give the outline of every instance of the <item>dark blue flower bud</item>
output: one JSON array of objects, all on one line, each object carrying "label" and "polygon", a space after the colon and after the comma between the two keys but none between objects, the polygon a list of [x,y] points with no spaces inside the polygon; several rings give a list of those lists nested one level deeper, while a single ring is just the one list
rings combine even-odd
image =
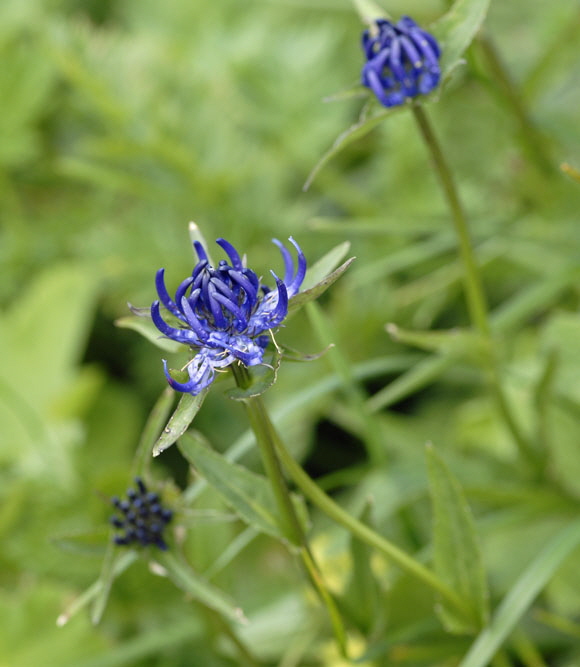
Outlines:
[{"label": "dark blue flower bud", "polygon": [[378,19],[371,28],[363,33],[362,45],[367,61],[363,67],[361,77],[363,85],[371,89],[381,104],[387,107],[402,105],[408,99],[427,94],[437,87],[441,74],[439,63],[441,50],[435,38],[429,33],[420,28],[411,17],[405,16],[396,24],[384,19]]},{"label": "dark blue flower bud", "polygon": [[135,478],[137,489],[129,489],[126,494],[127,500],[121,500],[116,496],[111,499],[112,504],[123,516],[111,516],[110,521],[111,525],[121,532],[113,537],[113,542],[120,546],[128,546],[137,543],[143,546],[153,545],[164,550],[168,547],[162,537],[163,528],[171,519],[173,515],[170,509],[163,508],[157,493],[149,492],[142,479]]}]

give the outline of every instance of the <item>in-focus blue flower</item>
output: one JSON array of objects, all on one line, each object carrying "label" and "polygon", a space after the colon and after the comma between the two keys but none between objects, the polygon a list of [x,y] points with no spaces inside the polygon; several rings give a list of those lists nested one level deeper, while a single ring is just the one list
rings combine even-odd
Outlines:
[{"label": "in-focus blue flower", "polygon": [[396,25],[387,19],[377,19],[373,27],[363,33],[362,45],[367,61],[362,70],[362,84],[372,90],[380,102],[386,107],[402,105],[407,99],[431,92],[438,85],[441,75],[439,60],[441,50],[435,38],[429,33],[420,28],[411,17],[403,16]]},{"label": "in-focus blue flower", "polygon": [[163,550],[167,550],[167,545],[163,539],[162,533],[166,525],[171,521],[173,513],[161,505],[158,494],[148,491],[145,484],[141,478],[135,477],[136,489],[129,489],[126,494],[128,499],[122,500],[116,496],[111,499],[113,506],[118,510],[118,514],[110,518],[110,522],[120,533],[114,536],[113,540],[116,545],[127,546],[137,542],[143,546],[153,545]]},{"label": "in-focus blue flower", "polygon": [[[199,259],[191,275],[180,284],[173,299],[168,294],[164,280],[164,268],[157,271],[156,284],[159,299],[151,305],[152,320],[161,333],[168,338],[191,347],[196,353],[186,367],[190,379],[183,383],[176,381],[170,374],[164,360],[165,374],[170,385],[176,390],[197,395],[213,381],[216,370],[226,368],[237,360],[247,366],[262,364],[264,351],[269,341],[268,331],[280,325],[287,315],[289,299],[298,293],[306,272],[306,260],[298,244],[290,237],[298,255],[296,269],[291,253],[279,240],[273,240],[282,253],[285,267],[285,275],[283,281],[272,272],[277,288],[272,290],[262,284],[255,272],[245,266],[236,249],[224,239],[216,240],[230,260],[220,260],[216,268],[210,265],[207,254],[202,244],[197,241],[193,243]],[[160,304],[177,319],[176,326],[171,326],[161,317]]]}]

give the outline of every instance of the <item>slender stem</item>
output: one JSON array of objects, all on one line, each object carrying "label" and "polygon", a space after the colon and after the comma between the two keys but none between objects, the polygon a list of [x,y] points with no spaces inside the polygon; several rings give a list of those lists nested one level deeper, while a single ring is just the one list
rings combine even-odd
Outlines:
[{"label": "slender stem", "polygon": [[470,615],[470,611],[459,596],[433,573],[399,548],[345,511],[319,488],[318,486],[296,462],[286,448],[279,435],[275,432],[276,436],[275,445],[277,453],[283,465],[293,480],[308,499],[329,517],[344,527],[357,538],[376,549],[406,572],[420,580],[438,593],[449,603],[464,615]]},{"label": "slender stem", "polygon": [[224,618],[218,613],[207,607],[205,609],[208,616],[221,632],[227,637],[237,650],[241,665],[245,665],[248,667],[260,667],[260,662],[252,655],[247,647],[239,638]]},{"label": "slender stem", "polygon": [[[271,444],[271,431],[272,427],[263,402],[259,396],[244,402],[250,422],[251,427],[255,435],[266,474],[271,484],[278,508],[283,533],[290,543],[295,546],[301,546],[304,541],[301,527],[293,506],[291,498],[284,479],[280,464],[275,451]],[[233,364],[231,367],[238,386],[245,389],[249,386],[250,379],[246,367],[241,364]]]},{"label": "slender stem", "polygon": [[448,204],[452,214],[452,219],[459,244],[460,255],[464,266],[464,279],[468,306],[472,322],[483,336],[488,338],[490,334],[487,303],[470,236],[467,219],[458,195],[457,188],[438,141],[424,110],[419,104],[413,104],[412,110],[421,134],[434,162],[436,172]]},{"label": "slender stem", "polygon": [[493,348],[492,334],[488,314],[487,302],[471,239],[467,219],[453,177],[442,150],[424,110],[419,104],[413,104],[412,110],[423,140],[432,157],[436,173],[452,215],[452,219],[459,245],[459,252],[464,268],[464,280],[467,303],[472,323],[479,332],[486,344],[488,354],[490,375],[490,386],[500,414],[510,432],[522,456],[536,467],[538,467],[538,457],[533,447],[521,430],[513,415],[503,388],[497,360]]},{"label": "slender stem", "polygon": [[[269,417],[261,396],[255,396],[244,401],[252,429],[254,432],[266,473],[270,481],[277,505],[284,535],[293,546],[297,548],[299,555],[313,585],[326,607],[328,611],[338,645],[343,656],[346,657],[346,632],[340,614],[332,597],[326,586],[319,568],[310,550],[308,542],[296,513],[282,470],[275,446],[275,442],[279,437]],[[233,364],[231,367],[238,386],[245,388],[249,387],[250,377],[246,367],[241,364]]]}]

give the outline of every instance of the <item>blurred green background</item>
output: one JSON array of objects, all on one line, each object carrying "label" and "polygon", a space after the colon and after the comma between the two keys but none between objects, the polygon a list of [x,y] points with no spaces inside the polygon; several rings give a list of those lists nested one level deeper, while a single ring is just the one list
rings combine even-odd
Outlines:
[{"label": "blurred green background", "polygon": [[[247,254],[256,272],[281,271],[280,255],[269,239],[295,236],[311,262],[345,239],[351,241],[355,264],[322,300],[330,338],[351,366],[367,376],[363,386],[390,455],[388,470],[366,470],[365,432],[330,355],[309,364],[286,364],[267,400],[278,411],[326,376],[337,381],[288,414],[280,424],[290,446],[314,476],[336,475],[326,483],[356,509],[373,493],[378,527],[412,552],[429,542],[423,443],[430,439],[446,454],[476,509],[493,590],[501,595],[531,553],[574,512],[580,492],[579,211],[580,185],[557,170],[561,161],[580,166],[580,58],[576,40],[580,23],[577,3],[532,1],[493,2],[485,27],[517,87],[534,129],[527,134],[478,43],[430,110],[467,206],[487,290],[508,390],[523,426],[549,449],[549,478],[534,486],[522,470],[515,450],[487,395],[477,362],[462,355],[408,391],[395,388],[391,397],[375,394],[431,356],[393,341],[383,329],[387,321],[412,330],[467,326],[457,255],[446,208],[410,114],[400,111],[326,165],[307,193],[301,187],[321,155],[360,112],[361,99],[325,103],[324,98],[357,83],[361,64],[359,19],[347,0],[166,0],[3,0],[0,6],[0,269],[0,539],[0,666],[237,665],[213,624],[166,581],[150,576],[141,562],[116,582],[101,626],[92,627],[84,610],[59,629],[55,619],[97,577],[106,541],[107,497],[129,485],[131,462],[145,418],[165,384],[159,350],[113,322],[128,313],[127,302],[146,307],[154,298],[154,271],[164,266],[170,287],[190,272],[193,259],[186,224],[195,219],[208,241],[223,236]],[[244,639],[272,664],[337,665],[321,609],[304,595],[302,578],[282,547],[264,537],[255,540],[215,579],[239,600],[251,620]],[[195,422],[218,450],[228,448],[245,429],[243,411],[215,389]],[[200,522],[191,529],[190,557],[197,569],[206,570],[242,528],[237,522]],[[571,561],[552,583],[545,605],[548,612],[580,619],[580,578]],[[403,605],[393,612],[397,590],[385,601],[391,629],[409,628],[431,614],[429,598],[416,605],[418,585],[407,582]],[[326,346],[302,313],[279,334],[283,342],[311,354]],[[393,17],[407,12],[426,25],[444,12],[448,3],[435,0],[400,1],[387,6]],[[154,463],[156,476],[186,483],[186,465],[172,449]],[[568,635],[547,633],[559,665],[580,665],[580,653]],[[339,554],[345,538],[315,522],[320,543]],[[327,554],[329,570],[343,578],[344,563]],[[207,492],[198,507],[221,508],[220,501]],[[298,645],[303,652],[295,663],[287,652]],[[384,654],[377,664],[400,664]]]}]

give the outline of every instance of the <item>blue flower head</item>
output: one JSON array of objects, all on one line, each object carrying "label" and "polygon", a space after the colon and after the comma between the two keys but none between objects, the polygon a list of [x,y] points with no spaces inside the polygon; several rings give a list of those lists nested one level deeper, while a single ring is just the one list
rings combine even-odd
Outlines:
[{"label": "blue flower head", "polygon": [[373,27],[363,33],[362,45],[367,61],[362,70],[362,84],[372,90],[382,105],[391,107],[404,104],[406,99],[429,93],[438,85],[441,74],[439,63],[441,50],[435,38],[429,33],[420,28],[411,17],[403,16],[397,24],[385,19],[377,19]]},{"label": "blue flower head", "polygon": [[110,522],[119,532],[113,539],[114,543],[121,546],[129,546],[134,543],[138,543],[144,546],[153,545],[163,550],[167,550],[167,545],[163,539],[162,533],[166,525],[171,521],[173,513],[161,505],[159,497],[156,493],[148,491],[145,484],[141,478],[135,477],[136,489],[128,489],[127,494],[127,499],[122,500],[116,496],[110,499],[118,514],[110,518]]},{"label": "blue flower head", "polygon": [[[216,267],[210,265],[206,251],[200,242],[195,241],[194,245],[199,260],[190,276],[179,285],[173,299],[169,295],[164,282],[164,268],[157,271],[156,284],[159,299],[151,305],[151,316],[155,325],[164,336],[191,347],[196,353],[186,367],[190,379],[183,383],[177,381],[170,374],[164,360],[165,374],[170,385],[178,391],[197,395],[213,381],[216,370],[223,369],[238,361],[249,367],[263,363],[263,355],[269,341],[268,331],[280,325],[287,315],[289,299],[298,293],[306,272],[306,260],[298,244],[290,237],[298,255],[296,269],[290,252],[279,240],[273,240],[282,253],[285,269],[283,281],[272,272],[277,288],[270,290],[251,269],[247,268],[234,247],[224,239],[218,239],[217,243],[225,252],[230,262],[222,259]],[[160,314],[160,304],[176,319],[175,326],[168,324]]]}]

